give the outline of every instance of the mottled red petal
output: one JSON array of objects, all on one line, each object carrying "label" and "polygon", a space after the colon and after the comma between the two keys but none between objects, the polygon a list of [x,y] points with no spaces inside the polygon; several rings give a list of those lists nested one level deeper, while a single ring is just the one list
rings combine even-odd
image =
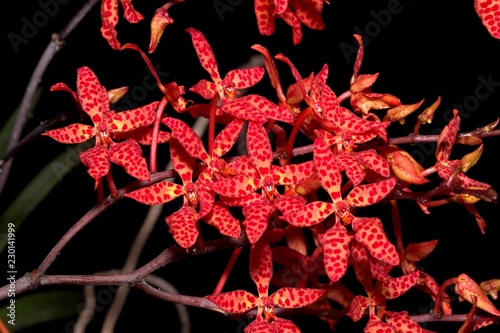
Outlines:
[{"label": "mottled red petal", "polygon": [[354,187],[355,186],[359,185],[364,179],[366,175],[359,163],[358,159],[353,155],[342,154],[344,155],[335,155],[335,159],[338,163],[342,171],[345,171],[346,175],[352,182]]},{"label": "mottled red petal", "polygon": [[315,103],[318,103],[318,107],[320,107],[319,102],[320,104],[322,93],[326,84],[326,81],[328,77],[328,66],[329,65],[325,64],[320,71],[314,78],[311,84],[310,92],[310,96],[311,100]]},{"label": "mottled red petal", "polygon": [[253,192],[261,187],[261,179],[240,175],[225,179],[220,181],[214,182],[210,185],[213,191],[218,194],[232,198],[236,198],[243,197]]},{"label": "mottled red petal", "polygon": [[150,176],[146,160],[142,155],[142,150],[139,145],[136,141],[132,139],[127,140],[110,146],[109,151],[109,157],[110,161],[114,163],[123,167],[127,173],[137,179],[144,180],[149,180]]},{"label": "mottled red petal", "polygon": [[195,159],[187,154],[186,151],[178,140],[172,138],[170,141],[170,152],[171,160],[174,170],[178,173],[182,180],[184,184],[192,182],[192,176],[195,163]]},{"label": "mottled red petal", "polygon": [[272,102],[266,98],[256,94],[250,94],[246,96],[239,99],[241,101],[245,101],[256,110],[256,112],[263,114],[266,119],[271,119],[291,124],[294,120],[292,114],[285,108],[279,106]]},{"label": "mottled red petal", "polygon": [[205,79],[202,79],[188,90],[190,91],[198,94],[202,97],[210,100],[217,92],[217,85],[214,83]]},{"label": "mottled red petal", "polygon": [[327,274],[331,282],[335,282],[341,279],[346,272],[348,265],[348,260],[350,253],[349,246],[348,246],[353,236],[348,235],[346,228],[340,223],[336,223],[334,227],[330,228],[324,235],[323,240],[323,247],[324,263]]},{"label": "mottled red petal", "polygon": [[214,83],[218,83],[222,81],[221,80],[217,65],[216,59],[212,49],[205,37],[201,32],[193,28],[189,28],[185,30],[191,35],[192,41],[201,64],[204,69],[208,72]]},{"label": "mottled red petal", "polygon": [[246,140],[249,160],[254,166],[262,177],[267,176],[270,172],[270,168],[272,160],[272,149],[269,137],[263,125],[251,121],[248,125]]},{"label": "mottled red petal", "polygon": [[370,255],[377,259],[385,262],[391,265],[395,266],[399,264],[399,256],[394,245],[388,239],[384,231],[382,223],[379,218],[354,218],[352,225],[355,232],[355,239],[366,247],[365,248],[369,251]]},{"label": "mottled red petal", "polygon": [[88,168],[88,172],[90,176],[96,180],[96,187],[98,181],[109,172],[110,166],[109,157],[109,153],[107,148],[103,146],[96,146],[85,151],[79,154],[81,160],[84,165]]},{"label": "mottled red petal", "polygon": [[253,86],[257,83],[263,78],[265,71],[264,67],[254,67],[250,68],[236,69],[228,72],[222,81],[221,86],[225,88],[244,89]]},{"label": "mottled red petal", "polygon": [[117,38],[117,32],[115,28],[118,22],[118,0],[102,0],[101,7],[101,13],[102,25],[100,30],[102,35],[108,42],[111,47],[116,50],[119,50],[121,46]]},{"label": "mottled red petal", "polygon": [[207,215],[203,219],[206,223],[218,229],[221,234],[230,237],[236,238],[240,237],[241,229],[239,220],[233,217],[227,208],[224,204],[220,202],[216,202],[213,207],[212,211]]},{"label": "mottled red petal", "polygon": [[364,329],[364,333],[397,333],[391,327],[377,317],[376,319],[370,319]]},{"label": "mottled red petal", "polygon": [[212,159],[218,159],[228,152],[232,148],[234,144],[237,140],[243,128],[244,122],[239,119],[235,119],[228,123],[224,128],[217,136],[213,143]]},{"label": "mottled red petal", "polygon": [[177,184],[170,182],[160,182],[144,188],[127,193],[125,196],[133,199],[141,203],[149,205],[153,205],[165,203],[170,201],[182,195],[184,191],[182,190],[184,189],[182,185]]},{"label": "mottled red petal", "polygon": [[141,19],[142,21],[143,17],[140,13],[135,10],[132,4],[132,0],[120,0],[121,3],[123,8],[123,14],[126,20],[130,22],[131,23],[138,23]]},{"label": "mottled red petal", "polygon": [[272,256],[271,249],[269,243],[265,240],[260,241],[250,250],[250,264],[249,269],[251,278],[257,286],[258,293],[260,298],[268,296],[268,290],[273,271],[272,262]]},{"label": "mottled red petal", "polygon": [[311,29],[320,30],[324,29],[325,25],[322,20],[321,13],[323,8],[323,4],[324,0],[292,0],[291,5],[294,9],[297,16],[301,22]]},{"label": "mottled red petal", "polygon": [[205,149],[202,141],[199,137],[197,133],[183,121],[175,118],[169,117],[165,117],[160,121],[164,124],[169,127],[172,131],[173,136],[176,137],[189,155],[202,161],[208,164],[211,161]]},{"label": "mottled red petal", "polygon": [[281,217],[285,221],[297,227],[307,227],[315,225],[321,222],[325,219],[330,215],[335,212],[335,205],[331,203],[318,201],[315,201],[308,204],[302,209],[296,210]]},{"label": "mottled red petal", "polygon": [[245,228],[245,232],[250,243],[255,244],[261,237],[268,227],[269,219],[271,215],[275,208],[271,205],[263,201],[262,202],[246,206],[243,209],[243,213],[245,217],[243,224]]},{"label": "mottled red petal", "polygon": [[460,123],[460,119],[458,110],[454,109],[453,111],[454,117],[450,121],[443,129],[440,134],[438,138],[435,154],[437,161],[444,163],[448,161],[454,144],[456,139],[457,134],[459,130]]},{"label": "mottled red petal", "polygon": [[340,188],[341,184],[341,175],[338,164],[335,160],[335,156],[329,147],[327,146],[322,138],[317,138],[314,142],[314,159],[321,185],[330,195],[334,201],[341,200]]},{"label": "mottled red petal", "polygon": [[76,123],[78,124],[72,124],[62,128],[50,130],[42,134],[42,135],[50,137],[57,141],[61,143],[68,144],[74,144],[84,142],[95,136],[95,128],[92,126]]},{"label": "mottled red petal", "polygon": [[199,234],[198,227],[198,214],[192,207],[188,206],[184,206],[165,219],[166,222],[169,227],[169,231],[173,236],[176,242],[182,247],[187,249],[194,245]]},{"label": "mottled red petal", "polygon": [[280,333],[301,333],[301,331],[292,321],[285,319],[280,318],[276,318],[273,322],[277,332]]},{"label": "mottled red petal", "polygon": [[288,7],[288,0],[274,0],[274,4],[275,8],[273,15],[278,15],[283,13]]},{"label": "mottled red petal", "polygon": [[303,36],[301,28],[301,22],[295,13],[291,9],[287,8],[281,15],[280,17],[291,27],[292,27],[292,40],[294,44],[294,45],[299,44]]},{"label": "mottled red petal", "polygon": [[294,185],[299,183],[310,177],[316,173],[316,169],[314,161],[308,161],[303,163],[295,164],[291,164],[280,167],[272,168],[273,179],[276,184],[283,185]]},{"label": "mottled red petal", "polygon": [[491,36],[495,38],[500,39],[500,0],[475,0],[474,5],[476,12],[480,18],[483,24],[487,29]]},{"label": "mottled red petal", "polygon": [[389,313],[386,317],[386,323],[394,329],[396,330],[396,333],[425,333],[426,331],[415,322],[414,322],[406,311],[402,311],[400,312],[393,312]]},{"label": "mottled red petal", "polygon": [[356,157],[360,159],[366,166],[380,175],[385,178],[390,177],[390,166],[388,162],[376,151],[371,149],[372,150],[367,150],[362,152],[356,153]]},{"label": "mottled red petal", "polygon": [[361,207],[371,205],[378,202],[387,196],[393,189],[397,183],[397,178],[391,178],[379,182],[368,184],[360,185],[352,189],[348,195],[345,200],[350,206]]},{"label": "mottled red petal", "polygon": [[303,288],[296,288],[286,287],[278,290],[271,296],[275,305],[280,307],[287,308],[298,308],[307,306],[315,302],[324,295],[326,291],[325,289]]},{"label": "mottled red petal", "polygon": [[241,120],[246,120],[263,124],[267,122],[268,118],[258,109],[251,104],[244,98],[239,98],[237,99],[231,99],[227,100],[223,103],[221,109],[226,113],[232,116]]},{"label": "mottled red petal", "polygon": [[112,116],[110,121],[108,127],[111,132],[127,132],[138,128],[144,126],[150,125],[154,122],[155,118],[155,112],[158,102],[153,102],[149,104],[135,109],[122,112],[116,113]]},{"label": "mottled red petal", "polygon": [[257,306],[259,299],[252,294],[244,290],[237,290],[223,293],[216,295],[210,295],[205,297],[217,305],[221,309],[229,313],[242,314]]},{"label": "mottled red petal", "polygon": [[273,15],[274,11],[274,4],[272,0],[254,0],[254,7],[255,15],[257,19],[257,24],[259,31],[261,35],[268,36],[272,34],[275,30],[275,16]]},{"label": "mottled red petal", "polygon": [[352,300],[352,301],[349,307],[349,315],[354,322],[358,321],[362,318],[366,311],[370,303],[369,299],[363,296],[359,295]]},{"label": "mottled red petal", "polygon": [[283,215],[287,215],[298,210],[304,209],[305,205],[305,199],[300,196],[281,196],[276,198],[274,202],[274,205]]},{"label": "mottled red petal", "polygon": [[79,68],[77,71],[77,92],[81,107],[90,117],[94,124],[97,124],[104,120],[104,114],[107,108],[109,111],[108,97],[103,95],[102,87],[99,82],[96,76],[89,68],[84,66]]},{"label": "mottled red petal", "polygon": [[415,272],[402,276],[396,278],[392,278],[382,281],[376,288],[385,298],[387,300],[394,299],[400,296],[405,293],[414,286],[418,279],[421,271],[415,271]]}]

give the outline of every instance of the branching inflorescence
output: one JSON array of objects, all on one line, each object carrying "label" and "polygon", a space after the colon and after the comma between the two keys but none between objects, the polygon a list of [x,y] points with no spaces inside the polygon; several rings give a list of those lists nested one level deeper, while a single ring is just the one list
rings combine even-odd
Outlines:
[{"label": "branching inflorescence", "polygon": [[[434,166],[425,169],[389,137],[386,128],[417,112],[424,103],[404,104],[394,95],[372,91],[379,74],[362,74],[361,67],[364,53],[362,36],[354,35],[359,47],[348,90],[337,95],[327,83],[329,71],[326,64],[307,77],[283,54],[272,55],[264,46],[256,44],[251,48],[264,57],[265,66],[231,70],[224,77],[220,76],[215,54],[203,33],[193,28],[186,29],[202,67],[208,72],[210,79],[202,79],[187,90],[205,99],[208,103],[192,103],[185,99],[186,89],[176,82],[162,83],[146,54],[136,45],[119,43],[115,28],[118,21],[117,1],[102,0],[102,34],[115,50],[138,52],[155,76],[162,99],[128,111],[116,112],[109,107],[127,92],[127,88],[106,89],[89,67],[77,68],[76,92],[64,83],[55,84],[51,89],[69,92],[75,103],[91,119],[89,124],[78,123],[47,131],[43,134],[67,145],[95,139],[95,146],[79,154],[99,192],[107,184],[113,200],[134,200],[146,205],[165,204],[182,197],[183,203],[179,209],[171,209],[165,221],[176,244],[176,255],[183,256],[208,250],[199,223],[205,223],[217,229],[222,238],[234,239],[234,243],[223,246],[250,247],[249,276],[255,283],[256,291],[238,290],[222,292],[222,286],[206,298],[215,310],[234,315],[252,315],[255,319],[244,332],[301,332],[292,320],[281,318],[276,308],[307,308],[332,315],[323,315],[333,330],[337,320],[346,315],[354,321],[366,320],[365,332],[425,332],[406,311],[393,311],[385,303],[416,287],[435,301],[435,318],[452,313],[451,299],[433,278],[416,265],[434,250],[438,240],[403,245],[398,207],[399,200],[413,200],[425,214],[433,207],[453,202],[463,205],[477,223],[482,233],[486,233],[486,224],[474,204],[480,200],[496,203],[498,194],[486,183],[467,177],[466,172],[477,163],[483,151],[482,137],[497,135],[496,122],[485,126],[469,136],[460,135],[460,118],[457,110],[438,136]],[[273,34],[276,19],[283,19],[293,29],[293,42],[297,45],[302,39],[301,25],[320,30],[324,27],[321,17],[323,0],[293,1],[254,0],[260,34]],[[454,283],[457,295],[471,303],[472,309],[459,332],[468,332],[499,322],[500,313],[485,294],[495,295],[499,288],[498,279],[480,285],[463,274],[448,281],[448,285]],[[152,20],[149,53],[154,52],[166,26],[174,22],[166,10],[184,0],[169,2],[157,10]],[[357,214],[361,208],[384,203],[392,207],[396,244],[391,243],[380,217]],[[500,9],[496,1],[476,1],[476,10],[493,37],[499,38],[498,20]],[[32,278],[19,282],[18,291],[34,288],[41,282],[102,284],[106,279],[44,278],[44,270],[30,273]],[[174,182],[156,172],[157,144],[167,144],[174,172],[181,181]],[[144,274],[167,261],[155,261],[126,276],[116,276],[115,282],[149,290],[144,284]],[[120,191],[115,188],[110,162],[123,167],[128,174],[139,181],[132,190]],[[210,120],[208,142],[204,142],[179,115],[185,113]],[[264,80],[267,73],[279,101],[257,94],[242,95],[241,91]],[[366,292],[356,296],[341,282],[350,267]],[[420,124],[430,123],[439,106],[439,99],[419,113],[414,135],[418,137]],[[285,63],[296,81],[288,87],[282,87],[276,61]],[[134,24],[143,18],[128,1],[121,1],[126,19]],[[459,143],[476,147],[459,159],[450,160],[451,150]],[[243,136],[248,154],[239,156],[229,155],[237,140]],[[142,154],[141,145],[151,145],[150,165]],[[295,138],[300,131],[309,142],[303,147],[298,147]],[[430,174],[437,174],[441,182],[429,190]],[[283,279],[282,274],[295,272],[298,279]],[[298,149],[306,152],[300,160],[296,157]],[[270,295],[270,285],[279,288]],[[426,183],[426,191],[418,190]],[[207,245],[213,250],[213,240]]]}]

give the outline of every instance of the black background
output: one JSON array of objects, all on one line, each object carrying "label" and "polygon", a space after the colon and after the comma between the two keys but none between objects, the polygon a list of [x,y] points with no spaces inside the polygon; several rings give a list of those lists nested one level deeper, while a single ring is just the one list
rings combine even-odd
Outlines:
[{"label": "black background", "polygon": [[[208,75],[200,66],[186,28],[193,27],[203,32],[214,50],[222,77],[257,53],[249,48],[257,42],[276,54],[280,52],[288,56],[304,76],[320,70],[325,62],[330,66],[329,84],[338,95],[348,88],[355,54],[346,57],[340,45],[354,45],[352,34],[361,30],[368,36],[361,73],[381,73],[373,89],[378,92],[395,94],[404,103],[414,103],[425,97],[425,107],[441,95],[442,102],[433,122],[422,129],[423,134],[435,133],[446,124],[446,116],[453,105],[471,101],[482,78],[500,82],[500,42],[489,35],[474,11],[473,1],[426,1],[331,1],[322,12],[327,27],[321,32],[303,28],[304,38],[298,46],[292,46],[291,28],[278,19],[275,35],[261,37],[257,31],[252,1],[202,1],[188,0],[173,7],[169,12],[176,22],[167,28],[156,51],[149,58],[165,75],[165,82],[175,81],[187,88]],[[424,215],[413,202],[400,205],[405,243],[439,238],[439,244],[434,253],[420,264],[440,283],[461,273],[467,273],[477,281],[500,278],[498,261],[500,234],[498,205],[481,202],[476,206],[488,224],[486,236],[480,233],[473,218],[462,206],[454,205],[431,209],[431,215]],[[161,98],[160,90],[148,90],[146,95],[140,95],[140,85],[148,74],[138,54],[132,51],[113,51],[99,34],[100,18],[98,4],[67,39],[65,47],[55,56],[40,83],[45,90],[25,128],[25,134],[40,122],[72,109],[69,97],[63,93],[47,93],[53,83],[64,82],[75,89],[77,67],[89,66],[108,89],[128,85],[136,94],[129,97],[141,105]],[[0,118],[2,124],[20,102],[31,74],[52,33],[60,31],[81,6],[83,1],[59,1],[50,14],[44,16],[42,2],[22,0],[10,5],[4,16],[5,25],[3,61],[4,103]],[[48,271],[52,274],[82,274],[121,267],[148,208],[124,199],[91,223],[66,247]],[[27,272],[37,267],[61,236],[95,203],[94,183],[81,165],[74,169],[17,231],[17,264],[19,272]],[[160,269],[157,273],[175,285],[182,294],[203,296],[211,293],[230,255],[228,251],[186,260]],[[145,331],[177,331],[179,326],[173,305],[132,290],[130,298],[118,323],[116,332]],[[30,179],[66,147],[41,136],[16,156],[7,187],[1,197],[0,209],[4,209]],[[146,18],[134,26],[121,17],[117,27],[121,43],[132,42],[146,50],[149,39],[149,20],[162,2],[135,0],[134,5]],[[461,131],[469,131],[492,122],[499,117],[500,94],[498,85],[488,98],[463,113]],[[500,186],[498,174],[498,138],[485,139],[484,153],[477,165],[469,171],[468,176],[488,183],[498,190]],[[193,331],[240,332],[247,321],[232,321],[205,310],[189,308]],[[165,224],[160,220],[141,257],[141,265],[173,243]],[[412,314],[428,312],[429,300],[416,292],[392,304],[405,308]],[[225,289],[254,288],[247,276],[244,252]],[[435,162],[428,146],[404,146],[427,168]],[[313,318],[296,318],[303,332],[328,331],[326,324]],[[34,328],[28,332],[66,332],[67,325],[77,317]],[[26,36],[24,27],[27,22],[37,23],[36,32],[14,48],[9,36]],[[392,124],[389,130],[390,136],[406,135],[412,132],[414,118],[410,118],[407,125]],[[254,90],[275,101],[275,95],[264,79]],[[435,324],[427,327],[444,333],[458,329],[457,324]],[[278,70],[285,85],[292,82],[288,67],[278,62]],[[106,311],[100,311],[87,332],[98,332]],[[355,332],[347,320],[338,324],[339,332]],[[395,4],[398,11],[385,17],[380,13]],[[388,207],[372,210],[379,217],[388,216]],[[456,149],[453,159],[471,149]],[[228,11],[216,10],[216,4],[227,4]],[[56,287],[47,289],[82,289],[78,287]],[[457,305],[463,313],[470,308],[466,305]],[[117,184],[123,187],[129,180],[125,179]],[[190,93],[189,98],[201,101]],[[361,333],[362,325],[354,328]]]}]

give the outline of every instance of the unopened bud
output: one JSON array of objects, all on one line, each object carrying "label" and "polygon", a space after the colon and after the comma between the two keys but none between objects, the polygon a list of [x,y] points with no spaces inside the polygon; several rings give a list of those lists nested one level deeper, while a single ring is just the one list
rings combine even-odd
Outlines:
[{"label": "unopened bud", "polygon": [[493,122],[483,127],[484,132],[488,133],[494,130],[498,124],[500,120],[500,118],[498,118]]},{"label": "unopened bud", "polygon": [[454,141],[458,144],[469,145],[473,146],[474,145],[478,145],[482,143],[482,139],[476,136],[465,136],[463,137],[457,137],[456,141]]},{"label": "unopened bud", "polygon": [[423,184],[428,182],[429,180],[422,176],[423,167],[414,160],[412,156],[405,151],[396,147],[395,149],[388,153],[385,156],[390,165],[392,170],[398,179],[407,182],[411,184]]},{"label": "unopened bud", "polygon": [[436,110],[440,104],[441,100],[441,96],[438,96],[437,100],[431,105],[424,110],[418,117],[418,121],[423,124],[431,124],[434,114]]},{"label": "unopened bud", "polygon": [[111,104],[115,103],[120,99],[127,93],[128,89],[127,85],[123,87],[112,89],[107,91],[108,95],[109,103]]},{"label": "unopened bud", "polygon": [[384,122],[385,121],[389,120],[393,122],[399,121],[402,124],[404,124],[404,118],[415,111],[421,106],[424,101],[424,99],[420,100],[422,101],[412,104],[403,104],[395,107],[388,110],[384,118]]},{"label": "unopened bud", "polygon": [[476,164],[480,157],[483,151],[483,144],[481,144],[476,150],[470,153],[465,155],[460,161],[460,162],[459,166],[462,171],[463,172],[467,172],[470,168]]},{"label": "unopened bud", "polygon": [[374,73],[376,74],[364,74],[357,76],[357,77],[352,85],[351,85],[350,89],[352,93],[355,93],[360,92],[372,86],[377,79],[379,75],[379,73]]},{"label": "unopened bud", "polygon": [[480,286],[484,293],[489,295],[495,300],[499,299],[498,298],[498,293],[500,290],[500,279],[493,279],[491,280],[485,281],[480,283]]},{"label": "unopened bud", "polygon": [[185,1],[186,0],[173,0],[168,2],[161,7],[156,10],[154,15],[151,21],[150,28],[151,26],[151,34],[149,47],[148,52],[150,53],[154,52],[160,40],[166,26],[173,23],[174,21],[167,12],[169,8],[177,3]]}]

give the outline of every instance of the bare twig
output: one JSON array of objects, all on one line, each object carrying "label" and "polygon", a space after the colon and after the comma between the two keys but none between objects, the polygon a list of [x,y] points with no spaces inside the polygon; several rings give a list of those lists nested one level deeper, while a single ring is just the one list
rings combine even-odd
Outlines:
[{"label": "bare twig", "polygon": [[[175,303],[175,306],[178,314],[179,320],[181,327],[180,333],[188,333],[191,331],[191,327],[190,323],[189,314],[187,310],[187,306],[185,304]],[[155,275],[150,275],[145,278],[145,281],[155,287],[157,287],[172,294],[180,295],[177,289],[167,281],[164,279]]]},{"label": "bare twig", "polygon": [[84,295],[85,303],[84,307],[80,313],[76,323],[73,329],[73,333],[85,333],[86,328],[92,319],[94,315],[96,307],[95,286],[91,285],[85,285],[84,288]]},{"label": "bare twig", "polygon": [[[44,73],[54,56],[61,48],[65,39],[87,14],[91,9],[99,0],[88,0],[84,5],[62,30],[59,34],[53,34],[49,43],[41,57],[29,81],[19,108],[19,113],[15,122],[11,135],[11,139],[8,144],[7,151],[10,150],[18,144],[23,127],[30,108],[30,102],[35,94]],[[3,190],[13,161],[13,157],[4,164],[0,170],[0,194]]]},{"label": "bare twig", "polygon": [[[16,291],[16,296],[31,290],[35,289],[40,286],[65,284],[72,285],[119,285],[131,287],[135,286],[148,275],[173,261],[178,260],[195,255],[205,254],[224,249],[244,246],[249,244],[244,233],[238,239],[226,237],[206,242],[203,251],[194,247],[188,250],[177,245],[174,245],[161,252],[158,256],[139,268],[132,272],[128,273],[101,275],[46,275],[40,270],[36,269],[15,281]],[[9,285],[5,285],[0,290],[0,301],[8,297]]]}]

